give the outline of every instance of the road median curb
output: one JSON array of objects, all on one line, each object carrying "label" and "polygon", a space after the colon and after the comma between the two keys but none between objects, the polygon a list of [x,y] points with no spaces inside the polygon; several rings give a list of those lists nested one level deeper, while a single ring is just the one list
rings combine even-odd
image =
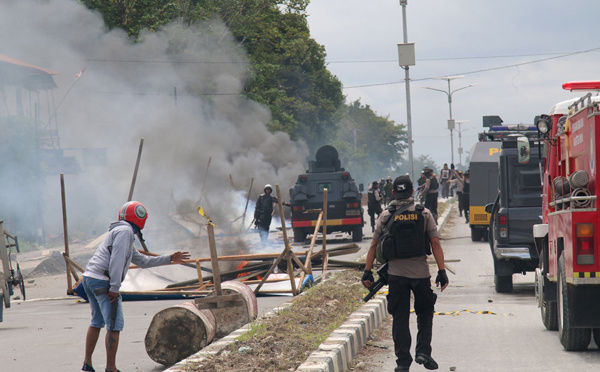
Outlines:
[{"label": "road median curb", "polygon": [[349,370],[354,359],[360,350],[366,345],[369,335],[380,326],[383,321],[387,316],[387,299],[385,295],[378,295],[367,303],[351,314],[343,324],[331,333],[329,337],[320,345],[318,349],[310,354],[306,361],[297,368],[296,371],[331,372],[340,372]]}]

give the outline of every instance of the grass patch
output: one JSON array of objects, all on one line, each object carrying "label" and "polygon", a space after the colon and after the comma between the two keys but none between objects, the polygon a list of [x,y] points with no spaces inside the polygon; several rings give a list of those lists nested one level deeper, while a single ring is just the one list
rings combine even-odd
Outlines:
[{"label": "grass patch", "polygon": [[360,281],[362,271],[348,270],[336,274],[333,278],[308,290],[305,294],[293,298],[290,306],[267,319],[260,319],[252,323],[250,331],[243,334],[232,344],[206,361],[186,365],[186,371],[230,372],[287,371],[294,370],[336,329],[347,319],[349,315],[363,304],[362,297],[367,293]]}]

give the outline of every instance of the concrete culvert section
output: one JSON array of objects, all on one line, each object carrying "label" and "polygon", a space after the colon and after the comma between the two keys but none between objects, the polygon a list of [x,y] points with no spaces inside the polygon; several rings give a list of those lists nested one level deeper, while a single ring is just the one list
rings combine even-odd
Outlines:
[{"label": "concrete culvert section", "polygon": [[153,318],[147,332],[145,339],[146,350],[151,359],[158,363],[168,366],[172,365],[197,352],[212,342],[215,335],[216,323],[215,318],[210,310],[200,310],[190,301],[159,311]]},{"label": "concrete culvert section", "polygon": [[[256,297],[253,291],[246,285],[242,283],[233,281],[222,282],[222,291],[223,295],[236,294],[240,294],[246,304],[239,306],[235,306],[212,309],[210,310],[216,319],[216,327],[215,338],[218,339],[226,336],[248,323],[256,319],[258,312],[258,306]],[[208,295],[213,296],[214,292]]]}]

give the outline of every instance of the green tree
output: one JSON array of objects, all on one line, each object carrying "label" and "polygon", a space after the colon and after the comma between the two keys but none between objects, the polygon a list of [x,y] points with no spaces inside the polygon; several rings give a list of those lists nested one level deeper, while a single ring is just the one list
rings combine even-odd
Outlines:
[{"label": "green tree", "polygon": [[344,102],[341,82],[327,70],[325,62],[325,48],[310,37],[306,11],[309,0],[176,0],[170,1],[148,0],[80,0],[85,5],[100,12],[109,28],[122,28],[134,39],[139,39],[142,30],[155,31],[174,20],[189,25],[205,20],[221,18],[231,31],[239,45],[247,50],[252,65],[250,77],[245,86],[245,91],[249,98],[266,105],[271,109],[272,119],[268,126],[272,132],[279,131],[288,133],[292,139],[304,139],[312,150],[334,138],[336,131],[334,114]]},{"label": "green tree", "polygon": [[398,164],[402,158],[402,153],[407,149],[407,135],[404,124],[397,124],[388,117],[382,117],[372,110],[370,106],[361,104],[359,100],[344,106],[338,113],[338,132],[337,139],[331,143],[338,149],[343,166],[352,172],[356,180],[366,183],[384,177],[398,175]]},{"label": "green tree", "polygon": [[[436,163],[429,155],[423,154],[413,159],[413,166],[415,174],[410,178],[414,180],[413,181],[419,178],[422,170],[427,167],[428,168],[433,169],[435,173],[439,172],[440,168]],[[409,163],[407,159],[403,159],[399,165],[400,173],[405,174],[411,173],[409,171]]]}]

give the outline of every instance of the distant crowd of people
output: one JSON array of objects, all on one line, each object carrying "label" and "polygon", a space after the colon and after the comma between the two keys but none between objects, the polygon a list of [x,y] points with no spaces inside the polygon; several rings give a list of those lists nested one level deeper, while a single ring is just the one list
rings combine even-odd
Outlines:
[{"label": "distant crowd of people", "polygon": [[[438,199],[441,193],[441,198],[446,198],[453,197],[455,192],[459,206],[459,213],[461,217],[465,217],[466,223],[469,223],[470,185],[469,171],[463,172],[455,169],[454,163],[449,166],[446,162],[437,176],[432,168],[426,167],[421,171],[420,177],[417,181],[418,186],[415,197],[422,204],[431,211],[433,217],[437,224],[438,212]],[[368,212],[371,222],[372,232],[375,228],[375,221],[383,211],[383,206],[387,206],[394,198],[392,193],[393,189],[392,180],[391,176],[386,179],[382,179],[371,183],[368,190]]]}]

